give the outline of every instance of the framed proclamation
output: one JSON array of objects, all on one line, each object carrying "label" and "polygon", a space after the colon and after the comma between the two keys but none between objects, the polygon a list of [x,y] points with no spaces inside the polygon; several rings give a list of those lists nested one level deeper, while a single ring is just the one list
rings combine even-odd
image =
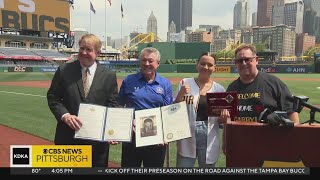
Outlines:
[{"label": "framed proclamation", "polygon": [[160,107],[135,111],[136,127],[136,147],[146,146],[151,145],[167,143],[191,137],[190,125],[189,124],[189,119],[187,111],[186,102],[182,100],[182,102]]},{"label": "framed proclamation", "polygon": [[79,109],[78,116],[81,120],[82,126],[75,134],[74,138],[86,139],[98,141],[110,141],[129,142],[131,141],[132,127],[133,118],[134,110],[133,108],[125,108],[107,107],[99,105],[80,103]]}]

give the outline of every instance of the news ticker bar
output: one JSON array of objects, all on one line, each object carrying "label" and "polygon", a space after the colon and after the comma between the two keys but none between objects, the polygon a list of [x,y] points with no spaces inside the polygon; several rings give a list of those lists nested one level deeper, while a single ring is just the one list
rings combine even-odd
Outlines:
[{"label": "news ticker bar", "polygon": [[221,167],[215,168],[64,168],[58,167],[60,168],[10,168],[10,175],[104,175],[108,174],[109,175],[113,174],[116,175],[157,175],[155,174],[162,175],[310,175],[310,168],[219,168]]}]

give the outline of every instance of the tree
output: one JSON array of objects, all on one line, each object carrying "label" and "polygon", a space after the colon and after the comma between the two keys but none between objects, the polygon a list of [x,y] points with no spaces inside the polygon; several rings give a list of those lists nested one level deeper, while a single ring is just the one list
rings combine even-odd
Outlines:
[{"label": "tree", "polygon": [[264,43],[260,43],[258,44],[254,44],[256,48],[256,50],[257,52],[266,51],[267,48],[266,47]]}]

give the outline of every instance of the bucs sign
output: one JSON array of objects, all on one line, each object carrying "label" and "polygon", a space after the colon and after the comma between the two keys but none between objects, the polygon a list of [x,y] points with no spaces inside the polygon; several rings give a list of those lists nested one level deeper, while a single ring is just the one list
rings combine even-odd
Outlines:
[{"label": "bucs sign", "polygon": [[0,0],[0,6],[1,10],[0,14],[0,27],[26,30],[30,30],[46,32],[69,33],[70,27],[70,9],[68,0]]}]

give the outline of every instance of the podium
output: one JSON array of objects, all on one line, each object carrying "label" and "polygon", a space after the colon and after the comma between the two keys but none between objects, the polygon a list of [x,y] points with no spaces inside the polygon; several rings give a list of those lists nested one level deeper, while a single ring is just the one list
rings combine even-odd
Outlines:
[{"label": "podium", "polygon": [[320,167],[320,124],[310,124],[296,125],[292,128],[282,127],[283,126],[273,127],[269,126],[269,125],[256,122],[246,122],[228,121],[226,125],[226,167],[271,167],[268,163],[273,162],[282,164],[286,164],[289,166],[281,166],[273,165],[273,167],[298,167],[289,164],[299,163],[307,167]]}]

